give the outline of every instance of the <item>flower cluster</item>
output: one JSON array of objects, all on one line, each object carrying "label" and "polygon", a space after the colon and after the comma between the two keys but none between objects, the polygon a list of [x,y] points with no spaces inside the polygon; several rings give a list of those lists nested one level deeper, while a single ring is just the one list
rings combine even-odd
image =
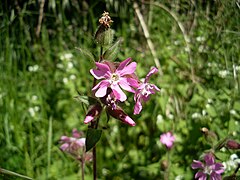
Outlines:
[{"label": "flower cluster", "polygon": [[[92,89],[93,93],[97,99],[98,97],[102,104],[107,107],[106,109],[108,114],[121,121],[132,126],[135,126],[135,123],[118,105],[119,102],[123,102],[127,100],[127,97],[123,90],[134,93],[134,99],[135,103],[134,110],[134,114],[139,114],[142,109],[142,102],[145,101],[145,102],[149,100],[151,94],[155,94],[155,91],[161,91],[156,85],[148,83],[150,76],[158,72],[157,68],[152,68],[148,74],[143,82],[139,81],[135,73],[137,64],[136,62],[131,62],[131,58],[128,58],[120,63],[116,63],[104,60],[105,61],[97,62],[95,63],[97,68],[95,69],[91,69],[90,72],[96,80],[101,80]],[[85,124],[90,122],[99,115],[102,109],[101,104],[97,103],[90,108],[84,121]]]},{"label": "flower cluster", "polygon": [[222,180],[221,175],[224,171],[224,167],[221,163],[217,163],[215,162],[215,158],[213,154],[211,153],[207,153],[206,155],[205,153],[204,159],[205,163],[200,162],[202,161],[193,160],[193,162],[191,166],[194,169],[200,169],[200,171],[199,171],[195,174],[195,178],[201,180],[206,180],[208,175],[209,177],[210,175],[210,180]]},{"label": "flower cluster", "polygon": [[162,134],[160,137],[160,142],[165,145],[168,149],[171,149],[173,145],[173,144],[175,141],[175,136],[170,132],[169,132]]},{"label": "flower cluster", "polygon": [[72,132],[72,137],[65,136],[61,136],[60,141],[61,144],[60,149],[65,152],[73,156],[76,160],[85,161],[90,161],[92,158],[92,154],[90,153],[85,153],[85,144],[86,138],[83,138],[83,133],[77,130],[78,129],[73,129]]}]

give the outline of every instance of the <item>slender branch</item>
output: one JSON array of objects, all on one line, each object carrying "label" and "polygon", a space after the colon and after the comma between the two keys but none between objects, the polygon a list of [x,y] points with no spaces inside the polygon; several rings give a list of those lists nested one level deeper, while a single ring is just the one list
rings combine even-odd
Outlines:
[{"label": "slender branch", "polygon": [[38,38],[41,30],[41,26],[43,17],[43,12],[44,8],[45,0],[41,0],[41,2],[39,12],[38,25],[37,26],[36,35]]},{"label": "slender branch", "polygon": [[82,180],[84,180],[84,172],[85,160],[84,159],[85,157],[84,156],[86,155],[82,156],[81,163],[81,170],[82,174],[81,172],[82,178]]},{"label": "slender branch", "polygon": [[179,19],[178,19],[177,15],[165,6],[162,4],[153,2],[152,4],[152,2],[148,2],[144,1],[144,3],[154,5],[162,9],[167,12],[167,13],[171,15],[171,16],[175,21],[178,25],[183,35],[183,36],[186,46],[189,58],[189,62],[191,67],[191,76],[192,76],[191,78],[193,82],[195,82],[195,78],[193,66],[192,54],[190,44],[190,39],[183,25]]},{"label": "slender branch", "polygon": [[144,33],[145,39],[146,37],[147,43],[148,45],[152,55],[154,59],[155,64],[159,70],[160,75],[163,75],[163,71],[162,71],[159,59],[158,60],[157,55],[153,44],[150,38],[149,32],[147,26],[141,13],[138,5],[135,1],[133,5],[133,6],[139,20]]}]

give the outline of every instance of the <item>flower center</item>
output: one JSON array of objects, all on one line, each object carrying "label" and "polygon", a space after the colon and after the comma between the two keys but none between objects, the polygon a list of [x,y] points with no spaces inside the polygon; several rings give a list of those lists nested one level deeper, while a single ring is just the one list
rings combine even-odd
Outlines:
[{"label": "flower center", "polygon": [[204,169],[204,173],[210,175],[212,172],[212,167],[210,166],[205,166]]},{"label": "flower center", "polygon": [[111,76],[111,81],[114,82],[115,82],[119,80],[119,76],[115,73],[114,72]]},{"label": "flower center", "polygon": [[152,87],[148,84],[146,83],[145,87],[141,90],[141,94],[144,96],[147,96],[151,94],[150,89],[152,89]]}]

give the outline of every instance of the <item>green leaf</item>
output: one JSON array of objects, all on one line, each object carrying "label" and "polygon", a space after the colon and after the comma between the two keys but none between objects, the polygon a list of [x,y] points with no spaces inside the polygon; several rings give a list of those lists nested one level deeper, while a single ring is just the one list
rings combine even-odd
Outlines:
[{"label": "green leaf", "polygon": [[81,54],[82,54],[89,59],[94,63],[95,63],[95,57],[94,56],[89,50],[80,48],[79,47],[75,47],[75,49],[79,50]]},{"label": "green leaf", "polygon": [[78,94],[80,95],[74,97],[76,100],[82,103],[87,105],[88,106],[94,104],[96,104],[98,102],[97,99],[94,98],[89,96],[82,95]]},{"label": "green leaf", "polygon": [[102,132],[102,130],[98,129],[89,128],[87,132],[86,143],[86,152],[88,151],[95,146],[98,141],[100,140]]},{"label": "green leaf", "polygon": [[114,43],[111,47],[104,52],[103,57],[105,60],[115,60],[119,51],[119,48],[122,41],[122,39],[119,39],[118,41]]}]

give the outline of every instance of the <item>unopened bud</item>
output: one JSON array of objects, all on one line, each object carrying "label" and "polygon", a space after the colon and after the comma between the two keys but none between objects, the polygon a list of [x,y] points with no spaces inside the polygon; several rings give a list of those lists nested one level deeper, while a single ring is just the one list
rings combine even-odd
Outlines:
[{"label": "unopened bud", "polygon": [[233,140],[228,140],[226,143],[226,147],[229,149],[240,149],[240,143],[237,142]]},{"label": "unopened bud", "polygon": [[107,113],[113,117],[123,122],[124,123],[125,123],[131,126],[135,126],[136,124],[123,110],[119,107],[115,108],[117,109],[113,109],[110,107],[107,108]]},{"label": "unopened bud", "polygon": [[107,29],[102,25],[100,25],[97,30],[96,34],[95,35],[95,39],[96,43],[100,44],[102,46],[107,46],[111,44],[112,44],[113,40],[114,31],[112,29],[108,28]]},{"label": "unopened bud", "polygon": [[90,107],[84,121],[85,125],[86,124],[90,122],[100,114],[102,110],[102,106],[101,105],[97,103],[98,104],[95,104],[91,106]]}]

